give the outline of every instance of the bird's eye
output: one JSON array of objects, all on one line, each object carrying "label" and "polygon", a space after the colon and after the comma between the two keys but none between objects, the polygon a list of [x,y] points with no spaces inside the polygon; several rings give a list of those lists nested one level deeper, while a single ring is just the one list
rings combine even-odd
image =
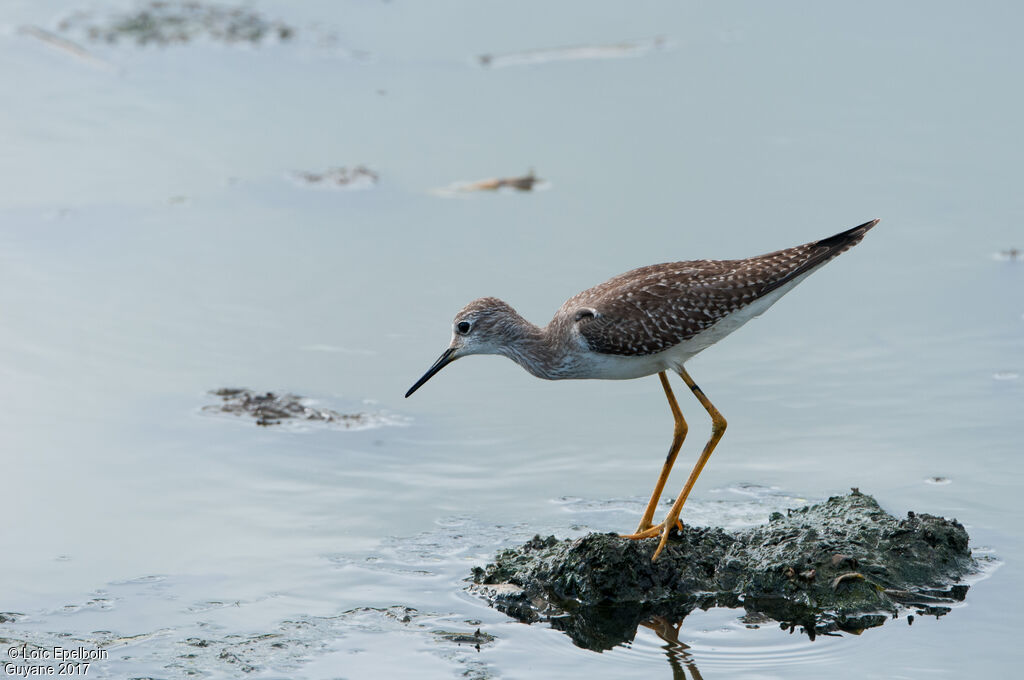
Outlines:
[{"label": "bird's eye", "polygon": [[471,328],[470,322],[466,321],[461,321],[456,325],[456,329],[458,333],[462,335],[466,335],[470,332]]}]

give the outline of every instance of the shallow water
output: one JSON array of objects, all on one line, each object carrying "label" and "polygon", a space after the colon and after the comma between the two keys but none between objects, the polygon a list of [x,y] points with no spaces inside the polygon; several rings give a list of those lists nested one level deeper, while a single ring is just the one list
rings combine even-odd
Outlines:
[{"label": "shallow water", "polygon": [[[25,24],[47,28],[81,4],[8,2],[0,16],[0,180],[0,456],[3,506],[0,610],[21,614],[0,627],[6,640],[108,648],[88,677],[431,677],[694,677],[997,677],[1017,668],[1016,615],[1024,604],[1017,494],[1024,481],[1024,262],[1000,254],[1024,244],[1019,155],[1024,98],[1017,87],[1021,9],[1011,3],[974,10],[954,4],[642,6],[585,3],[253,3],[253,8],[298,27],[295,41],[256,48],[197,43],[168,49],[90,45],[91,62],[18,31]],[[570,535],[634,527],[670,439],[671,420],[656,380],[543,383],[497,357],[457,362],[407,401],[401,395],[445,347],[453,313],[474,296],[499,295],[541,323],[572,293],[635,266],[674,259],[747,256],[820,238],[877,216],[884,220],[861,245],[809,279],[758,320],[689,363],[690,371],[731,424],[686,508],[690,522],[738,525],[857,486],[898,515],[910,509],[959,518],[991,566],[951,614],[813,642],[770,623],[751,628],[723,609],[686,618],[675,646],[642,627],[633,643],[602,654],[583,651],[549,626],[516,624],[463,591],[463,577],[499,549],[540,533]],[[335,411],[373,413],[380,428],[268,427],[202,412],[224,386],[295,392]],[[294,174],[362,164],[380,176],[370,189],[331,190],[301,186]],[[522,175],[533,167],[545,190],[436,194],[455,183]],[[679,465],[685,468],[709,427],[697,403],[682,400],[692,428]],[[435,633],[479,629],[497,637],[478,651]],[[480,66],[481,54],[503,55],[501,69]]]}]

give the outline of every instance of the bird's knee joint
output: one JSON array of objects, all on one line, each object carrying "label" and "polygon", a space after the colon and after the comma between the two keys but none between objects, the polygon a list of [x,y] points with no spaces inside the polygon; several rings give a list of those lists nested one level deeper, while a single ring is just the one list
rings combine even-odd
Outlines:
[{"label": "bird's knee joint", "polygon": [[724,433],[727,427],[727,422],[725,418],[720,415],[719,414],[717,418],[713,418],[713,422],[712,427],[714,433],[720,434]]}]

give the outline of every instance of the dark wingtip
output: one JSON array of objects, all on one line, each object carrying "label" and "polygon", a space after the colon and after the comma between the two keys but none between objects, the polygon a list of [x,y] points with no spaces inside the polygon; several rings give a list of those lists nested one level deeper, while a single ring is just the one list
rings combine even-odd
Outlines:
[{"label": "dark wingtip", "polygon": [[824,246],[828,248],[837,248],[841,251],[858,244],[866,233],[881,221],[877,218],[852,228],[816,242],[816,246]]},{"label": "dark wingtip", "polygon": [[880,222],[880,219],[876,218],[833,236],[832,239],[843,237],[861,237]]}]

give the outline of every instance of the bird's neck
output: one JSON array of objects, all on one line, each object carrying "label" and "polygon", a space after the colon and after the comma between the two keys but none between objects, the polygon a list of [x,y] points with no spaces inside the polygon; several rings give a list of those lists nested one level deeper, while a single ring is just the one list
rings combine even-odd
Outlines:
[{"label": "bird's neck", "polygon": [[541,328],[520,317],[517,321],[515,335],[504,347],[503,354],[517,363],[534,376],[544,379],[558,379],[566,376],[566,368],[569,358],[567,349],[559,340],[560,336],[551,325]]}]

